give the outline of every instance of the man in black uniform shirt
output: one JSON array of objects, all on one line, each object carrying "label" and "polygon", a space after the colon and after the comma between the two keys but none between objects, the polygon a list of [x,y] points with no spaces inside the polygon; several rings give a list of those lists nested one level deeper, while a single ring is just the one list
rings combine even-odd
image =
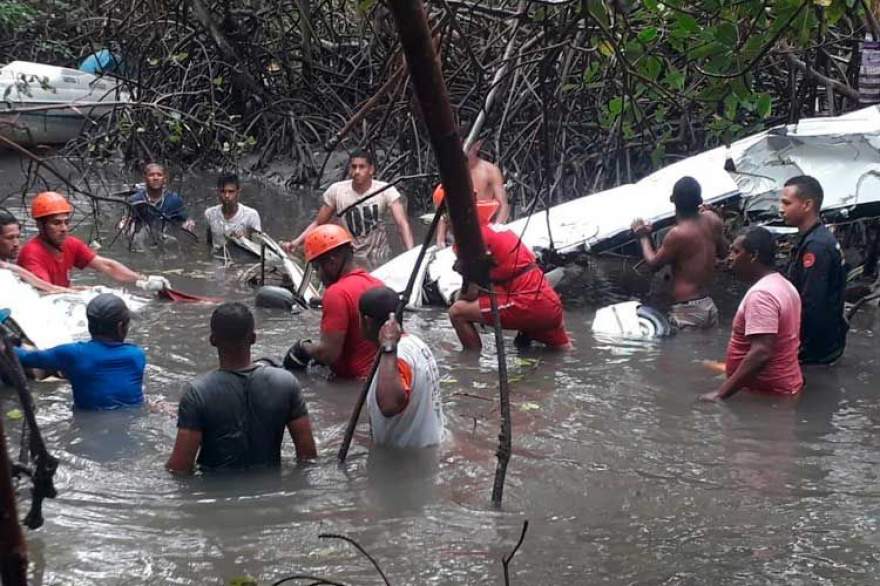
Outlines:
[{"label": "man in black uniform shirt", "polygon": [[843,354],[848,326],[844,318],[844,292],[846,277],[843,256],[839,245],[832,233],[820,222],[819,214],[823,199],[823,189],[817,180],[810,176],[796,176],[786,182],[782,193],[780,211],[787,224],[798,228],[800,239],[786,274],[800,294],[802,303],[802,325],[799,361],[804,364],[829,364],[837,360]]},{"label": "man in black uniform shirt", "polygon": [[172,473],[192,473],[195,460],[202,469],[233,469],[280,466],[281,444],[286,426],[293,440],[298,460],[316,458],[316,450],[307,409],[296,377],[286,369],[252,363],[250,349],[255,341],[254,319],[249,309],[240,303],[223,303],[212,314],[210,343],[217,348],[220,368],[201,375],[187,385],[179,405],[176,443],[166,466]]}]

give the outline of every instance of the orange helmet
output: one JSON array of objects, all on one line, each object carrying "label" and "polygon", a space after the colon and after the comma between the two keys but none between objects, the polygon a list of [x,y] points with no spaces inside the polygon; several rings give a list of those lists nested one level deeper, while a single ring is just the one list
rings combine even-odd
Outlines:
[{"label": "orange helmet", "polygon": [[352,243],[353,239],[350,233],[344,228],[336,224],[324,224],[317,227],[307,234],[304,243],[304,249],[306,261],[311,262],[323,254],[346,244]]},{"label": "orange helmet", "polygon": [[32,202],[31,209],[31,214],[33,219],[37,219],[58,214],[72,213],[73,208],[64,196],[59,193],[51,191],[39,193]]},{"label": "orange helmet", "polygon": [[442,184],[438,184],[433,193],[433,201],[435,208],[439,208],[441,204],[445,198],[445,190]]}]

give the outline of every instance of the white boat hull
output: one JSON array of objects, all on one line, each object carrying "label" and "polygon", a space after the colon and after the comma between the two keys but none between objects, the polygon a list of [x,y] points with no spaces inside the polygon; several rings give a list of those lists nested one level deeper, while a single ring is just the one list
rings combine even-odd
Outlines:
[{"label": "white boat hull", "polygon": [[62,144],[79,135],[89,120],[94,120],[111,113],[121,103],[128,102],[129,96],[112,79],[99,77],[77,70],[35,63],[16,61],[0,69],[0,135],[21,145],[50,144]]}]

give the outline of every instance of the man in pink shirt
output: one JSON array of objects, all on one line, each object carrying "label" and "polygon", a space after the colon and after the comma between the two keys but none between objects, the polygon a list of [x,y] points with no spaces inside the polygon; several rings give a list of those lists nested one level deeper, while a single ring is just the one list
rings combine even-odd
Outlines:
[{"label": "man in pink shirt", "polygon": [[752,228],[734,241],[727,261],[738,279],[753,284],[746,293],[735,315],[727,351],[725,370],[728,377],[718,390],[701,396],[705,400],[724,400],[744,388],[783,395],[796,395],[803,389],[803,379],[798,360],[801,309],[800,296],[792,284],[774,269],[774,244],[772,234],[764,228]]}]

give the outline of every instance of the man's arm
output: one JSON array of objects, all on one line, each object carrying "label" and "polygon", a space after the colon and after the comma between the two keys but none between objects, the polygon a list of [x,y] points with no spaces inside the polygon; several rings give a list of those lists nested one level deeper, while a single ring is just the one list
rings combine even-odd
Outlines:
[{"label": "man's arm", "polygon": [[65,344],[44,350],[28,350],[18,347],[15,350],[19,360],[24,368],[37,368],[49,371],[63,371],[67,364],[65,349]]},{"label": "man's arm", "polygon": [[414,243],[412,233],[403,205],[399,199],[394,200],[396,201],[391,202],[389,207],[393,218],[398,227],[399,231],[405,247],[408,250],[414,247]]},{"label": "man's arm", "polygon": [[17,275],[24,281],[39,290],[46,293],[63,293],[73,291],[70,289],[57,286],[50,283],[38,277],[28,270],[11,263],[0,261],[0,268],[9,270]]},{"label": "man's arm", "polygon": [[714,211],[701,212],[703,217],[710,223],[714,239],[717,258],[722,259],[727,257],[729,250],[729,243],[724,233],[724,224],[722,219],[719,214]]},{"label": "man's arm", "polygon": [[774,342],[777,334],[768,334],[749,335],[750,348],[743,360],[732,374],[727,378],[718,391],[701,396],[704,400],[725,400],[743,388],[746,384],[750,380],[762,370],[772,356]]},{"label": "man's arm", "polygon": [[323,203],[318,212],[314,221],[309,224],[294,240],[283,244],[285,249],[291,252],[300,246],[306,235],[318,226],[328,223],[333,217],[336,211],[335,206]]},{"label": "man's arm", "polygon": [[389,345],[395,348],[394,352],[382,352],[376,378],[376,400],[381,413],[386,417],[392,417],[397,415],[405,409],[409,401],[412,386],[412,370],[410,365],[405,361],[399,358],[396,350],[401,334],[401,329],[395,318],[394,313],[390,313],[388,321],[380,329],[379,338],[380,346]]},{"label": "man's arm", "polygon": [[814,340],[828,334],[825,330],[830,320],[839,318],[831,315],[830,308],[826,307],[830,283],[829,279],[832,257],[830,253],[821,247],[808,245],[800,260],[795,261],[801,263],[802,280],[798,288],[801,299],[802,313],[801,348],[811,346]]},{"label": "man's arm", "polygon": [[201,430],[182,428],[178,428],[175,444],[172,452],[166,464],[166,469],[171,472],[177,474],[192,474],[194,469],[194,463],[202,442],[202,434]]},{"label": "man's arm", "polygon": [[436,245],[438,249],[446,248],[447,244],[447,219],[444,215],[439,221],[437,226],[436,237]]},{"label": "man's arm", "polygon": [[98,255],[88,265],[88,267],[98,271],[110,277],[119,283],[133,284],[144,277],[133,271],[121,263],[117,261]]},{"label": "man's arm", "polygon": [[499,167],[491,163],[492,172],[491,173],[491,181],[494,199],[498,201],[500,205],[499,209],[496,215],[495,221],[500,224],[506,223],[509,218],[509,207],[508,198],[504,184],[504,179]]},{"label": "man's arm", "polygon": [[651,225],[641,220],[637,220],[633,222],[632,229],[639,239],[645,263],[653,270],[657,270],[674,261],[677,254],[678,242],[678,235],[675,227],[667,234],[662,243],[659,250],[655,251],[650,238]]},{"label": "man's arm", "polygon": [[316,343],[312,342],[308,342],[304,343],[305,348],[312,359],[320,363],[328,366],[336,362],[341,355],[345,338],[345,331],[322,331],[320,342]]},{"label": "man's arm", "polygon": [[294,444],[298,462],[317,458],[317,452],[312,431],[309,417],[307,415],[299,417],[288,422],[287,427]]}]

